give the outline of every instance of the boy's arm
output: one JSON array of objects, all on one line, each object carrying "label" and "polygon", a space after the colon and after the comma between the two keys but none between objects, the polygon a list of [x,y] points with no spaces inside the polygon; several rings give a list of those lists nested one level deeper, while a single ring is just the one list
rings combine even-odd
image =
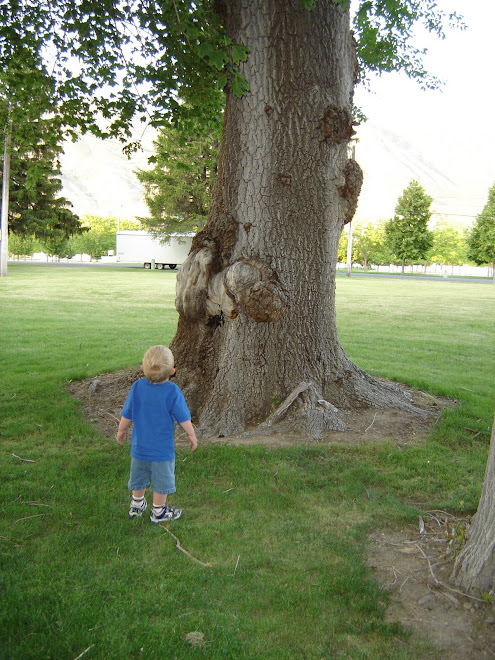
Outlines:
[{"label": "boy's arm", "polygon": [[117,436],[117,442],[119,445],[123,445],[123,443],[126,438],[126,431],[132,420],[129,419],[124,417],[121,417],[121,418],[118,429]]},{"label": "boy's arm", "polygon": [[187,420],[187,421],[180,423],[181,428],[187,433],[191,447],[191,450],[194,451],[196,450],[198,443],[193,425],[192,424],[191,420]]}]

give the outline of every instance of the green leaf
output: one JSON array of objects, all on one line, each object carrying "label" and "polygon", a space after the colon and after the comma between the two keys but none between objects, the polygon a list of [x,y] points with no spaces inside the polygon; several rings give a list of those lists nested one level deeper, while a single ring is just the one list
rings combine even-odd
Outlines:
[{"label": "green leaf", "polygon": [[228,80],[228,78],[226,74],[221,74],[218,79],[217,82],[217,88],[220,89],[224,89],[227,84]]},{"label": "green leaf", "polygon": [[250,89],[249,83],[236,71],[234,74],[232,85],[232,90],[234,94],[237,98],[242,98]]},{"label": "green leaf", "polygon": [[241,61],[243,62],[247,60],[248,54],[250,49],[245,46],[237,44],[232,45],[232,56],[234,63],[238,66]]}]

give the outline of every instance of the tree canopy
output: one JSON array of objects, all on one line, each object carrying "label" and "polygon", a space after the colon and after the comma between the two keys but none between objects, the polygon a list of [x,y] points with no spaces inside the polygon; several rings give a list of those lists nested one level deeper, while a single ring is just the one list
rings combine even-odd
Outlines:
[{"label": "tree canopy", "polygon": [[[67,130],[73,135],[88,130],[99,136],[116,135],[129,140],[135,119],[158,126],[172,119],[186,124],[200,115],[206,124],[218,116],[224,103],[223,90],[228,86],[239,97],[250,88],[239,71],[239,65],[248,55],[247,46],[231,41],[217,12],[223,4],[220,0],[142,0],[86,0],[79,4],[70,0],[52,0],[46,3],[30,0],[19,2],[11,0],[0,7],[0,71],[11,73],[4,94],[9,100],[11,116],[16,124],[39,106],[40,90],[45,90]],[[446,13],[435,0],[360,0],[353,18],[361,76],[367,71],[382,72],[400,68],[429,87],[436,82],[423,65],[424,50],[414,44],[414,27],[418,23],[443,38],[446,26],[462,26],[462,20],[455,14]],[[308,10],[315,4],[315,0],[300,0]],[[345,9],[350,0],[333,0]]]},{"label": "tree canopy", "polygon": [[432,236],[428,224],[432,214],[430,208],[433,198],[427,194],[419,182],[412,180],[399,198],[395,210],[394,218],[387,223],[385,228],[389,246],[394,255],[402,261],[403,269],[406,260],[416,260],[425,259],[432,245]]},{"label": "tree canopy", "polygon": [[467,260],[467,246],[464,233],[455,227],[442,220],[436,226],[432,232],[432,246],[428,255],[428,261],[442,265],[464,264]]},{"label": "tree canopy", "polygon": [[495,184],[493,184],[489,191],[487,202],[482,211],[477,217],[468,238],[469,248],[469,255],[478,265],[491,264],[494,268],[494,281],[495,279]]}]

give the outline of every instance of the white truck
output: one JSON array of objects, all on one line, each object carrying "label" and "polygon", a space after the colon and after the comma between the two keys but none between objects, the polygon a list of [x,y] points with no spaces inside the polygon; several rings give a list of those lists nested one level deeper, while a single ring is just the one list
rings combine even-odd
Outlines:
[{"label": "white truck", "polygon": [[123,230],[116,233],[116,252],[117,262],[130,263],[142,263],[145,269],[155,268],[161,270],[166,266],[170,269],[174,269],[185,260],[190,250],[194,233],[180,234],[171,234],[169,240],[163,244],[150,233],[143,230]]}]

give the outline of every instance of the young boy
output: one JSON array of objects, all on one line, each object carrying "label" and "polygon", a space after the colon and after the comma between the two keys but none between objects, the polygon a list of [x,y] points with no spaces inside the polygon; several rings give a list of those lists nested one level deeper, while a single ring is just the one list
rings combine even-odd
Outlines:
[{"label": "young boy", "polygon": [[145,354],[141,368],[145,377],[134,382],[123,406],[116,441],[122,446],[126,436],[126,429],[133,422],[131,442],[131,463],[128,487],[133,493],[128,518],[141,517],[147,506],[145,492],[151,481],[153,492],[153,505],[150,517],[151,523],[156,524],[178,519],[183,514],[181,510],[167,505],[167,496],[175,492],[175,463],[174,422],[177,421],[187,434],[193,452],[197,447],[197,438],[191,421],[191,417],[182,392],[178,386],[168,380],[175,373],[174,358],[169,348],[161,345],[151,347]]}]

